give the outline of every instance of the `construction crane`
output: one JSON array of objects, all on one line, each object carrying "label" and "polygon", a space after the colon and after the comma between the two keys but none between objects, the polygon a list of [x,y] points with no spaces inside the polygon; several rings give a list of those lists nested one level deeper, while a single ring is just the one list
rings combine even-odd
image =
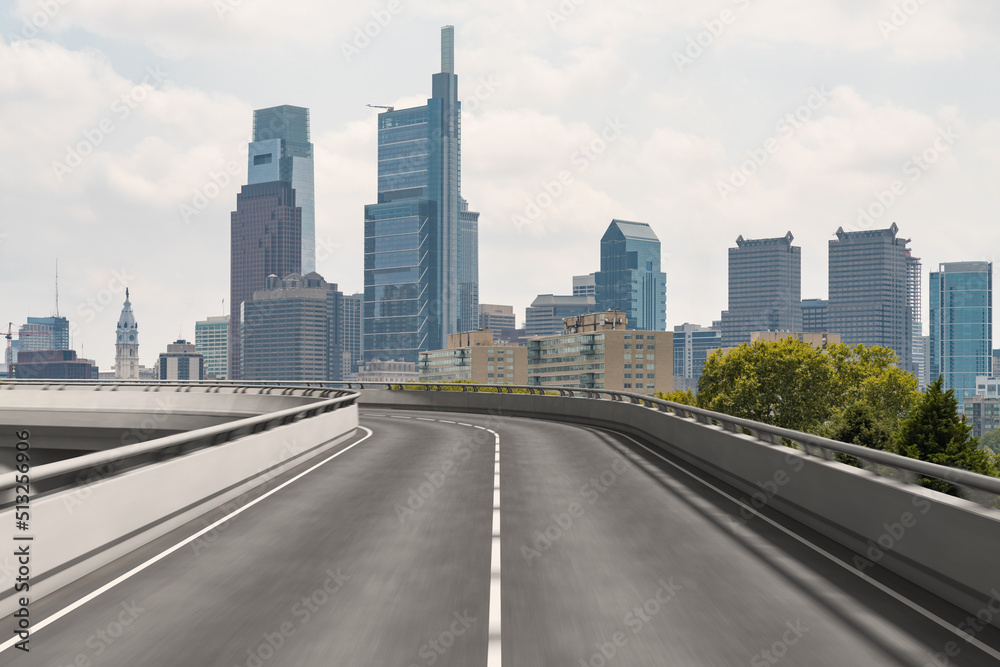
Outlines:
[{"label": "construction crane", "polygon": [[378,105],[368,104],[367,107],[374,108],[384,109],[390,112],[394,111],[394,107],[392,106],[388,106]]},{"label": "construction crane", "polygon": [[5,335],[6,341],[6,356],[7,376],[8,380],[12,378],[13,368],[13,363],[12,340],[13,336],[12,329],[12,322],[9,323],[8,331]]}]

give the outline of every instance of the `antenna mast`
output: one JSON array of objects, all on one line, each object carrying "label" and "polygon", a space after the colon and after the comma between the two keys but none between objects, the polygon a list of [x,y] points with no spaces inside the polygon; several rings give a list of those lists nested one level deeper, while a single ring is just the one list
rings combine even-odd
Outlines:
[{"label": "antenna mast", "polygon": [[59,317],[59,302],[58,279],[58,259],[56,259],[55,280],[55,317]]}]

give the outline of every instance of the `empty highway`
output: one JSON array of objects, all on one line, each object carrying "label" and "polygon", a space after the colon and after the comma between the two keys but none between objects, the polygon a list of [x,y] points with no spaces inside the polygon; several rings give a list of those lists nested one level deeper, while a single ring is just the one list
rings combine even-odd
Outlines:
[{"label": "empty highway", "polygon": [[859,573],[848,551],[766,508],[754,512],[735,502],[745,495],[675,460],[657,456],[626,436],[567,424],[514,418],[361,408],[362,431],[353,440],[268,483],[260,491],[201,518],[32,606],[35,623],[59,616],[32,634],[29,654],[7,647],[0,655],[0,664],[62,667],[273,666],[501,666],[514,667],[764,665],[997,665],[1000,632],[985,628],[963,638],[954,628],[969,615],[873,566]]}]

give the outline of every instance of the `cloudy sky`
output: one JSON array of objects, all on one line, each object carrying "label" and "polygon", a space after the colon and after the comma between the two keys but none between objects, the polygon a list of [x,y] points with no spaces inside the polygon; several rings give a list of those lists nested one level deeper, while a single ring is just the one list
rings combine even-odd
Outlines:
[{"label": "cloudy sky", "polygon": [[599,238],[613,217],[649,222],[660,237],[668,280],[667,327],[686,322],[709,324],[727,304],[726,250],[740,234],[753,239],[793,233],[803,252],[803,297],[826,297],[827,242],[836,230],[898,226],[927,271],[942,261],[993,260],[1000,243],[1000,40],[1000,5],[993,0],[729,0],[684,3],[659,0],[463,0],[315,2],[303,0],[7,0],[0,13],[0,319],[16,323],[53,313],[55,261],[59,260],[60,312],[74,324],[74,347],[109,371],[114,357],[114,328],[128,284],[140,326],[142,362],[149,366],[177,335],[193,339],[195,320],[221,313],[229,290],[229,215],[244,177],[253,109],[284,104],[310,107],[316,171],[318,270],[347,293],[362,290],[363,206],[376,196],[376,112],[368,103],[402,107],[425,103],[439,60],[439,27],[456,26],[456,66],[463,105],[463,194],[480,217],[480,301],[515,305],[519,320],[536,293],[569,293],[572,275],[599,269]]}]

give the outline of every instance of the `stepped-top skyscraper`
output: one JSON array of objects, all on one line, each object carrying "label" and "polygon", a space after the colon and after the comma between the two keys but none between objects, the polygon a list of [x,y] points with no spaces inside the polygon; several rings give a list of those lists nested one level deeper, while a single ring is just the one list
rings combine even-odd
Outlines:
[{"label": "stepped-top skyscraper", "polygon": [[595,274],[596,311],[600,312],[618,310],[627,315],[627,329],[664,331],[666,327],[666,274],[661,271],[661,243],[648,223],[626,221],[614,219],[601,239],[600,250],[601,270]]},{"label": "stepped-top skyscraper", "polygon": [[442,349],[448,334],[478,328],[478,213],[470,211],[461,196],[461,134],[457,76],[454,70],[454,27],[446,26],[441,30],[441,72],[432,76],[432,96],[424,106],[389,110],[378,115],[378,172],[377,203],[365,206],[364,331],[364,360],[393,360],[417,363],[419,351]]},{"label": "stepped-top skyscraper", "polygon": [[310,271],[315,264],[314,207],[312,145],[309,141],[309,109],[287,105],[254,111],[253,138],[248,150],[248,182],[237,195],[237,209],[231,214],[231,275],[228,379],[240,379],[242,304],[252,300],[254,292],[265,289],[268,275],[282,276]]},{"label": "stepped-top skyscraper", "polygon": [[828,331],[840,333],[844,343],[886,347],[896,352],[902,369],[917,373],[913,355],[915,323],[920,321],[920,262],[907,247],[909,239],[897,238],[898,228],[894,222],[888,229],[848,232],[838,228],[835,240],[829,241],[829,297],[827,311]]},{"label": "stepped-top skyscraper", "polygon": [[768,331],[802,331],[801,290],[801,248],[792,245],[794,238],[790,230],[785,236],[765,239],[746,239],[741,235],[736,239],[737,247],[729,248],[728,309],[721,314],[722,347],[733,347],[750,342],[750,333]]}]

